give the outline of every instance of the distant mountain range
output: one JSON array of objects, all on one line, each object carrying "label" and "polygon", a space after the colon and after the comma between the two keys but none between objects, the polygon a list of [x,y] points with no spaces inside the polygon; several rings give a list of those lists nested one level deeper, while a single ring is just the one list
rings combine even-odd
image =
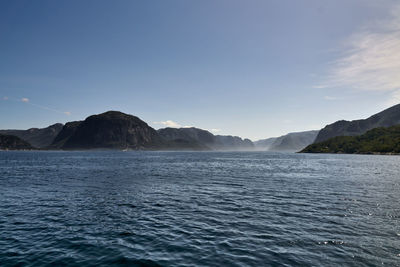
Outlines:
[{"label": "distant mountain range", "polygon": [[[0,130],[2,137],[2,149],[52,149],[73,150],[96,149],[145,150],[237,150],[280,151],[293,152],[297,151],[312,152],[310,144],[318,144],[339,136],[359,136],[374,128],[394,126],[400,124],[400,104],[385,110],[366,119],[350,121],[338,121],[325,127],[321,130],[290,133],[283,136],[259,140],[255,142],[235,136],[214,135],[208,131],[196,128],[167,128],[156,130],[137,117],[117,111],[110,111],[100,114],[90,116],[82,121],[67,122],[65,125],[58,123],[45,128],[33,128],[26,130]],[[319,151],[323,151],[320,146],[311,146]],[[333,151],[328,147],[327,151]],[[10,137],[16,136],[18,139]]]},{"label": "distant mountain range", "polygon": [[[116,111],[109,111],[104,113],[90,116],[82,121],[77,121],[69,122],[64,125],[60,124],[56,124],[43,129],[15,130],[2,130],[1,132],[13,134],[16,139],[9,139],[12,137],[7,137],[11,142],[3,141],[4,145],[1,149],[31,149],[34,147],[41,149],[84,150],[89,149],[147,150],[251,150],[255,147],[250,140],[234,136],[226,136],[214,135],[208,131],[196,128],[169,128],[161,129],[157,131],[141,120],[137,117]],[[18,145],[18,139],[29,145],[29,143],[34,144],[34,146],[25,147],[22,143]]]},{"label": "distant mountain range", "polygon": [[315,130],[313,131],[309,131],[289,133],[289,134],[278,137],[265,139],[254,142],[257,150],[270,151],[280,151],[293,152],[298,151],[313,143],[319,131]]},{"label": "distant mountain range", "polygon": [[33,146],[37,148],[44,148],[48,146],[52,143],[54,139],[59,133],[63,127],[64,124],[58,123],[45,128],[33,128],[26,130],[0,130],[0,134],[17,136],[18,137],[29,143]]},{"label": "distant mountain range", "polygon": [[276,138],[271,138],[257,141],[253,143],[251,140],[233,136],[214,135],[208,131],[194,127],[188,128],[166,128],[155,130],[146,123],[137,117],[116,111],[109,111],[104,113],[90,116],[82,121],[77,121],[69,122],[64,125],[60,123],[55,124],[45,128],[33,128],[26,130],[0,130],[0,134],[14,135],[29,143],[33,147],[41,149],[58,149],[67,150],[90,149],[128,149],[135,150],[139,149],[162,150],[213,150],[240,151],[259,150],[282,151],[297,151],[312,143],[318,131],[312,131],[292,133]]}]

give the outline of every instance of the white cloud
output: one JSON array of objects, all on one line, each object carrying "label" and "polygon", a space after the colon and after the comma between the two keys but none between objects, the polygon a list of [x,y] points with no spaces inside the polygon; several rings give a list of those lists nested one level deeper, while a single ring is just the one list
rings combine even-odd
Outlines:
[{"label": "white cloud", "polygon": [[157,124],[162,125],[168,127],[175,128],[179,128],[183,127],[179,124],[171,120],[165,120],[167,121],[154,122],[154,124]]},{"label": "white cloud", "polygon": [[[161,125],[165,127],[176,128],[191,128],[195,126],[189,125],[182,126],[181,124],[171,120],[167,120],[165,121],[153,122],[154,124]],[[214,128],[212,129],[204,129],[206,130],[213,133],[217,133],[221,132],[221,129]]]},{"label": "white cloud", "polygon": [[319,85],[314,86],[314,88],[339,87],[347,87],[360,90],[379,91],[386,91],[388,92],[400,89],[400,5],[394,7],[388,19],[375,24],[352,36],[346,42],[343,56],[336,61],[332,63],[332,67],[326,81]]},{"label": "white cloud", "polygon": [[29,99],[27,98],[21,98],[21,102],[23,102],[28,103],[29,101]]},{"label": "white cloud", "polygon": [[62,113],[65,113],[63,114],[70,116],[71,114],[71,112],[67,111]]}]

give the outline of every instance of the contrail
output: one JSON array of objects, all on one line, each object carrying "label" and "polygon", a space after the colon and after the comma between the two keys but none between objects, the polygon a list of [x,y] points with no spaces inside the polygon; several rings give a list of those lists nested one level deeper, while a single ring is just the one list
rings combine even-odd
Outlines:
[{"label": "contrail", "polygon": [[4,101],[10,100],[18,102],[21,102],[41,109],[50,111],[58,113],[67,115],[71,115],[71,112],[67,111],[62,111],[52,108],[34,103],[30,102],[30,99],[25,97],[21,98],[18,98],[5,96],[3,98]]}]

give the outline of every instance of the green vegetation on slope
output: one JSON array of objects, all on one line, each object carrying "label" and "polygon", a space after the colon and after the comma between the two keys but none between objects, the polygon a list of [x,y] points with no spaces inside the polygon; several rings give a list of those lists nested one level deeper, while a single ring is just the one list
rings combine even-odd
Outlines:
[{"label": "green vegetation on slope", "polygon": [[342,120],[326,126],[320,131],[314,143],[319,143],[327,140],[334,137],[341,136],[357,136],[365,133],[370,130],[380,127],[389,127],[394,126],[400,124],[400,104],[390,107],[389,108],[366,119],[357,120],[351,121],[346,121]]},{"label": "green vegetation on slope", "polygon": [[303,153],[337,153],[360,154],[371,154],[375,153],[390,154],[400,154],[400,125],[388,127],[389,128],[382,127],[373,129],[359,136],[340,136],[329,139],[323,142],[312,144],[299,152]]}]

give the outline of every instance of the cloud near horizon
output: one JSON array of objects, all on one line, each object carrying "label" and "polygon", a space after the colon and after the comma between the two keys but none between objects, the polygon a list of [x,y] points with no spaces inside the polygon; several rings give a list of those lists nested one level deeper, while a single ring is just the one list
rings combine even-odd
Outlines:
[{"label": "cloud near horizon", "polygon": [[391,11],[388,19],[379,22],[351,36],[345,44],[344,54],[337,60],[332,63],[328,76],[322,84],[314,86],[314,88],[348,87],[357,90],[371,91],[390,92],[393,98],[400,100],[400,5],[396,5]]},{"label": "cloud near horizon", "polygon": [[167,121],[154,122],[154,124],[162,125],[166,127],[176,128],[180,128],[183,127],[179,124],[171,120],[165,120]]},{"label": "cloud near horizon", "polygon": [[183,126],[180,124],[171,120],[165,120],[167,121],[152,122],[155,124],[162,125],[166,127],[175,128],[190,128],[194,126]]},{"label": "cloud near horizon", "polygon": [[[153,122],[154,124],[161,125],[166,127],[175,128],[191,128],[195,126],[183,126],[180,124],[174,121],[170,120],[166,120],[166,121]],[[221,129],[215,128],[211,128],[213,129],[204,129],[212,133],[217,133],[221,132]]]}]

